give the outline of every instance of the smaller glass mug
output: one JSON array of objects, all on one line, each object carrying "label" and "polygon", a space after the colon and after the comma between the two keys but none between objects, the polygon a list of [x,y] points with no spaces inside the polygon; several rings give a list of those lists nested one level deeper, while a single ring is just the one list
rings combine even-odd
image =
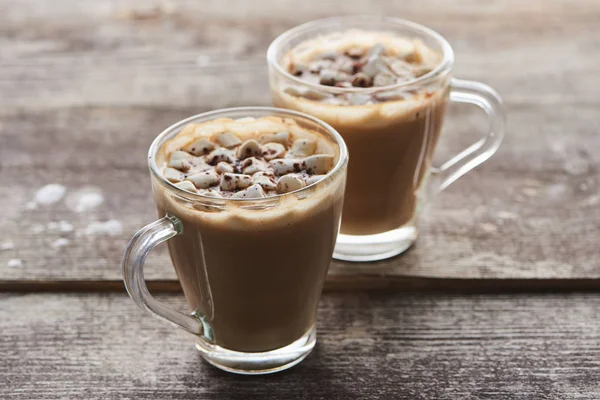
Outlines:
[{"label": "smaller glass mug", "polygon": [[[122,261],[124,282],[129,295],[139,307],[197,336],[196,347],[208,362],[223,370],[245,374],[259,374],[279,371],[297,364],[309,354],[316,342],[316,316],[318,303],[339,229],[348,158],[346,146],[340,135],[330,126],[313,117],[296,112],[268,107],[246,107],[220,110],[194,116],[174,124],[158,135],[149,149],[148,160],[155,201],[161,218],[138,231],[128,245]],[[294,192],[258,199],[228,199],[209,197],[184,191],[163,178],[158,166],[164,158],[161,147],[190,123],[200,123],[221,118],[234,119],[271,116],[293,119],[301,127],[316,131],[332,143],[337,159],[335,167],[320,181]],[[165,241],[188,304],[193,312],[186,314],[161,303],[151,295],[144,281],[143,268],[147,256],[155,246]]]},{"label": "smaller glass mug", "polygon": [[[417,239],[417,216],[427,202],[457,179],[492,156],[501,144],[505,128],[505,112],[500,97],[492,88],[481,83],[451,78],[454,56],[451,45],[440,35],[431,29],[405,20],[376,16],[345,16],[314,21],[295,27],[282,34],[272,42],[267,53],[270,85],[274,106],[291,109],[312,115],[330,124],[344,137],[351,156],[340,232],[334,253],[334,258],[350,261],[373,261],[392,257],[408,249]],[[331,35],[317,43],[319,48],[333,46],[324,50],[335,50],[336,40],[345,40],[337,33],[355,29],[397,35],[419,40],[440,55],[442,60],[433,70],[411,81],[383,87],[357,88],[344,88],[310,83],[290,74],[281,65],[289,51],[304,42],[326,35]],[[435,168],[431,163],[449,99],[454,102],[472,104],[481,108],[488,116],[489,128],[485,137],[440,166]],[[323,96],[335,101],[335,96],[389,96],[398,94],[402,97],[375,104],[353,105],[323,104]],[[308,53],[314,50],[309,43],[299,49]]]}]

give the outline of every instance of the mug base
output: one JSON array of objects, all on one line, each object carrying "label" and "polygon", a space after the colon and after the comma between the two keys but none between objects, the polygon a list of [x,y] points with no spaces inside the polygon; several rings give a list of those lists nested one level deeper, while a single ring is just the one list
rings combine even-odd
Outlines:
[{"label": "mug base", "polygon": [[339,234],[333,254],[333,258],[338,260],[356,262],[365,262],[382,260],[393,257],[402,253],[412,246],[416,241],[418,234],[417,228],[411,224],[383,233],[371,235],[351,235]]},{"label": "mug base", "polygon": [[258,375],[274,373],[288,369],[299,363],[310,354],[316,343],[316,327],[313,327],[305,334],[300,338],[289,345],[281,348],[265,352],[241,352],[225,349],[219,346],[212,345],[200,339],[196,344],[196,348],[200,352],[202,357],[210,364],[222,370],[238,374],[249,375]]}]

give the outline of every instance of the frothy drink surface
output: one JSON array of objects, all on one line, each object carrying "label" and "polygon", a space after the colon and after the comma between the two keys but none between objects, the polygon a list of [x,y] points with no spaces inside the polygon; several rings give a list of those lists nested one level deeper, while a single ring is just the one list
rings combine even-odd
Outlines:
[{"label": "frothy drink surface", "polygon": [[[419,191],[426,179],[446,108],[448,88],[447,79],[430,86],[415,84],[396,88],[388,86],[409,82],[429,73],[441,62],[441,56],[419,40],[399,36],[389,33],[357,30],[330,34],[305,41],[289,51],[281,60],[281,66],[288,72],[309,85],[287,81],[271,81],[271,87],[275,106],[296,110],[310,114],[332,125],[343,137],[349,149],[350,159],[341,230],[345,234],[362,235],[382,233],[412,222],[417,209]],[[357,89],[338,93],[320,89],[330,87]]]},{"label": "frothy drink surface", "polygon": [[[283,347],[298,339],[314,326],[318,301],[333,249],[341,212],[344,180],[342,176],[324,179],[340,158],[339,149],[324,135],[301,126],[291,119],[274,117],[236,119],[221,119],[186,126],[176,137],[165,143],[157,156],[157,163],[165,178],[183,190],[207,196],[191,202],[164,188],[155,180],[154,189],[159,215],[172,214],[183,223],[183,233],[167,241],[174,266],[191,309],[204,316],[212,328],[213,343],[227,349],[246,352],[267,351]],[[300,192],[291,193],[310,185],[314,185]]]}]

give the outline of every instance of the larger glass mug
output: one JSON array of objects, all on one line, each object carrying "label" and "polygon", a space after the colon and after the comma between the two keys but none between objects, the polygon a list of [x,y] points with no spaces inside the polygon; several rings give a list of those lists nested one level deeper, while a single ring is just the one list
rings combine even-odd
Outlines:
[{"label": "larger glass mug", "polygon": [[[196,336],[196,347],[208,362],[227,371],[250,374],[275,372],[295,365],[310,353],[316,342],[316,316],[318,303],[339,229],[348,156],[344,141],[333,128],[313,117],[292,111],[265,107],[248,107],[221,110],[194,116],[169,127],[155,139],[149,150],[148,161],[155,201],[160,219],[141,229],[130,241],[123,259],[123,275],[126,288],[134,302],[143,309],[180,327]],[[331,142],[337,161],[335,166],[322,180],[294,192],[257,199],[227,199],[203,196],[182,190],[165,179],[160,170],[163,144],[174,137],[190,123],[201,123],[222,118],[239,119],[258,118],[272,116],[291,119],[300,126],[318,133]],[[144,281],[143,266],[150,251],[165,240],[191,313],[183,313],[161,303],[150,294]]]},{"label": "larger glass mug", "polygon": [[[456,79],[451,76],[454,59],[452,47],[441,35],[426,27],[400,19],[370,16],[348,16],[313,21],[294,28],[282,34],[271,43],[267,55],[271,91],[274,105],[307,113],[332,125],[343,137],[347,144],[351,158],[348,174],[341,229],[334,253],[334,258],[351,261],[372,261],[388,258],[403,252],[413,244],[417,237],[417,217],[423,205],[465,173],[487,160],[498,148],[503,138],[505,126],[505,113],[500,97],[492,88],[481,83]],[[345,88],[311,83],[290,74],[282,64],[291,51],[311,53],[314,45],[323,46],[324,53],[335,51],[336,41],[353,40],[343,34],[351,30],[382,33],[419,40],[440,55],[441,61],[433,70],[413,80],[388,86],[363,88],[357,87]],[[479,106],[488,117],[489,128],[482,139],[440,166],[432,167],[432,159],[441,129],[448,100]],[[377,104],[349,105],[332,103],[336,96],[374,96],[384,100]],[[392,97],[401,93],[401,99]]]}]

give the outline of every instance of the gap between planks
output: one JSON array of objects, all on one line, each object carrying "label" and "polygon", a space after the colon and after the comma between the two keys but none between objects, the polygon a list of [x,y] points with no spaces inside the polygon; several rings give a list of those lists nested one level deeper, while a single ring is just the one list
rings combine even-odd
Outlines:
[{"label": "gap between planks", "polygon": [[[600,279],[458,279],[436,278],[406,277],[353,277],[343,278],[337,277],[329,280],[325,283],[324,291],[328,292],[359,291],[393,291],[401,293],[439,293],[482,294],[560,292],[600,292]],[[37,281],[16,281],[0,280],[0,292],[125,292],[123,282],[119,280]],[[157,293],[181,293],[181,288],[179,282],[172,280],[150,280],[146,282],[151,291]]]}]

